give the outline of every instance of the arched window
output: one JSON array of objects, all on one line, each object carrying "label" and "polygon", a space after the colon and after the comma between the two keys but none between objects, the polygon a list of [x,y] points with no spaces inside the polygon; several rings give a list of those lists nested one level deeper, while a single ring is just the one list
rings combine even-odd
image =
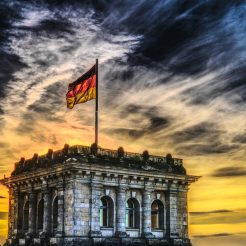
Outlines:
[{"label": "arched window", "polygon": [[113,203],[112,199],[109,196],[105,196],[101,198],[100,203],[100,226],[103,227],[113,227],[113,223],[114,211]]},{"label": "arched window", "polygon": [[163,204],[160,200],[156,200],[152,203],[151,208],[151,225],[152,229],[163,229],[164,227],[164,208]]},{"label": "arched window", "polygon": [[54,233],[57,229],[58,225],[58,197],[56,196],[53,202],[52,211],[52,221],[53,231]]},{"label": "arched window", "polygon": [[129,228],[139,228],[140,222],[140,207],[138,202],[135,198],[131,198],[127,200],[126,205],[126,227]]},{"label": "arched window", "polygon": [[41,199],[38,204],[38,211],[37,215],[38,213],[38,217],[37,224],[38,230],[42,230],[43,228],[43,224],[44,208],[44,201],[45,200]]},{"label": "arched window", "polygon": [[24,231],[27,231],[28,229],[29,213],[29,202],[27,201],[24,206],[23,215],[23,227]]}]

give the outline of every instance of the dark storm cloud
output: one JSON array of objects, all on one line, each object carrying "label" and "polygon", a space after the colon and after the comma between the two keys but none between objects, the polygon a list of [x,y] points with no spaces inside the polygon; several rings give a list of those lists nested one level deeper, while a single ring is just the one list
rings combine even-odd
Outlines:
[{"label": "dark storm cloud", "polygon": [[133,140],[136,140],[143,136],[146,132],[142,129],[136,129],[120,128],[113,129],[115,128],[109,130],[107,130],[109,129],[105,130],[105,132],[119,136],[123,137],[124,138],[129,138]]},{"label": "dark storm cloud", "polygon": [[8,38],[7,30],[11,28],[11,25],[14,20],[20,20],[21,18],[20,11],[19,11],[20,9],[18,5],[19,4],[15,4],[10,1],[9,1],[4,0],[0,2],[0,17],[1,15],[0,22],[0,31],[1,29],[0,36],[0,44],[1,44],[7,40]]},{"label": "dark storm cloud", "polygon": [[241,146],[234,144],[230,145],[228,144],[224,144],[221,142],[217,140],[216,140],[211,143],[207,142],[206,143],[188,144],[183,144],[179,145],[175,148],[177,153],[180,155],[191,155],[189,156],[196,155],[207,155],[218,154],[222,154],[226,153],[231,152],[238,149]]},{"label": "dark storm cloud", "polygon": [[[11,54],[3,50],[3,48],[1,51],[1,45],[0,47],[0,58],[1,56],[0,63],[0,98],[3,98],[5,95],[6,89],[8,86],[8,82],[12,79],[14,78],[14,73],[28,66],[22,62],[20,57],[19,56],[15,54]],[[0,110],[0,115],[2,111],[3,112],[4,111]]]},{"label": "dark storm cloud", "polygon": [[[65,90],[64,83],[60,82],[56,82],[46,87],[45,91],[44,92],[38,100],[28,107],[29,113],[33,112],[37,113],[40,118],[43,118],[52,121],[62,122],[63,120],[62,118],[55,115],[56,111],[57,113],[61,107],[65,107],[65,97],[62,95],[65,95]],[[27,117],[27,120],[29,120],[29,117]]]},{"label": "dark storm cloud", "polygon": [[169,117],[158,116],[160,113],[160,109],[156,106],[136,105],[132,104],[128,104],[121,109],[120,113],[120,117],[129,117],[133,116],[137,118],[138,117],[142,118],[141,119],[141,120],[146,119],[149,121],[149,125],[145,129],[150,131],[153,130],[154,132],[160,130],[160,128],[165,128],[170,125],[169,124],[171,120]]},{"label": "dark storm cloud", "polygon": [[[181,74],[183,76],[202,76],[215,70],[218,74],[212,86],[204,84],[186,92],[191,104],[202,104],[207,103],[216,98],[229,92],[239,95],[239,98],[235,99],[235,103],[244,103],[246,99],[245,94],[246,89],[245,82],[245,68],[246,64],[245,59],[244,45],[246,38],[245,30],[246,26],[244,1],[216,1],[212,0],[208,1],[172,1],[166,2],[155,0],[157,1],[143,1],[140,3],[132,3],[132,1],[126,1],[123,3],[114,2],[110,4],[99,1],[101,5],[98,12],[104,13],[106,17],[103,21],[103,25],[108,29],[113,28],[112,32],[117,32],[117,30],[126,31],[132,34],[138,34],[143,36],[143,37],[134,52],[129,54],[128,61],[132,64],[146,65],[147,67],[154,66],[157,72],[159,64],[163,64],[166,71],[173,75]],[[130,68],[129,73],[125,72],[116,74],[124,81],[134,76]],[[115,23],[119,24],[119,28],[115,29]],[[217,72],[222,68],[223,72]]]},{"label": "dark storm cloud", "polygon": [[169,127],[169,119],[163,117],[159,117],[155,116],[150,118],[150,125],[148,126],[148,130],[149,132],[153,132],[153,133],[160,130],[165,129],[168,125]]},{"label": "dark storm cloud", "polygon": [[[1,15],[0,22],[0,58],[1,56],[0,63],[0,99],[4,97],[5,95],[6,89],[9,81],[14,78],[13,75],[15,72],[27,66],[26,65],[22,60],[21,57],[16,54],[12,54],[7,48],[7,43],[10,39],[8,30],[9,31],[12,27],[12,25],[13,21],[22,19],[19,13],[19,7],[14,4],[11,8],[8,1],[1,1],[0,6],[0,17]],[[1,107],[0,109],[0,115],[1,113]]]},{"label": "dark storm cloud", "polygon": [[178,143],[180,143],[198,139],[206,140],[209,142],[214,141],[214,140],[219,138],[219,136],[224,132],[220,130],[219,130],[217,125],[207,122],[203,122],[201,123],[200,123],[191,127],[183,129],[182,131],[178,131],[173,134],[170,136],[172,140]]},{"label": "dark storm cloud", "polygon": [[217,154],[230,152],[239,148],[239,144],[226,144],[222,142],[221,138],[225,132],[218,127],[215,123],[203,122],[198,124],[191,127],[185,128],[183,130],[174,132],[173,134],[169,135],[169,137],[175,144],[177,153],[184,155],[200,155]]},{"label": "dark storm cloud", "polygon": [[143,121],[144,119],[148,119],[149,123],[145,126],[141,127],[137,129],[127,128],[117,128],[105,129],[104,131],[107,133],[116,135],[120,137],[124,137],[129,138],[132,140],[136,140],[142,137],[146,136],[150,136],[150,135],[166,128],[169,124],[169,120],[168,118],[160,117],[153,117],[149,116],[149,117],[144,116],[143,118],[135,119],[133,119],[134,123],[139,122],[139,123]]},{"label": "dark storm cloud", "polygon": [[[148,136],[150,134],[155,133],[164,129],[168,127],[170,124],[171,119],[169,117],[159,116],[159,108],[153,106],[149,107],[145,105],[139,105],[129,104],[125,106],[124,106],[119,113],[119,118],[126,118],[135,125],[139,125],[140,127],[138,128],[121,128],[109,129],[105,131],[105,132],[114,134],[119,136],[123,136],[129,138],[133,140],[136,140],[144,136]],[[146,124],[141,126],[141,123],[146,121]]]},{"label": "dark storm cloud", "polygon": [[[164,2],[160,0],[144,1],[134,3],[131,1],[118,2],[118,1],[107,2],[103,1],[94,1],[95,9],[106,17],[103,23],[107,28],[112,28],[112,31],[122,30],[144,35],[142,42],[135,54],[140,54],[152,61],[162,61],[176,54],[177,51],[181,51],[183,47],[196,38],[212,30],[228,13],[233,8],[239,8],[242,1],[229,1],[225,2],[217,1],[196,1],[184,0]],[[216,46],[217,42],[227,42],[223,37],[223,30],[216,33],[211,33],[206,42],[202,44],[193,45],[187,54],[179,57],[180,62],[172,67],[185,73],[190,72],[200,71],[199,67],[203,67],[203,64],[207,62],[211,55],[221,52],[224,47]],[[215,45],[212,45],[212,50],[211,54],[205,52],[209,47],[211,50],[211,45],[213,41],[217,41]],[[120,24],[119,29],[114,28],[113,22]],[[99,2],[100,7],[96,7]],[[188,63],[189,58],[192,60]]]},{"label": "dark storm cloud", "polygon": [[72,35],[74,33],[72,29],[72,25],[67,21],[63,20],[61,16],[57,16],[57,19],[47,19],[43,20],[36,26],[32,28],[32,31],[38,32],[36,33],[44,35],[45,32],[47,34],[58,35],[62,33],[67,33]]},{"label": "dark storm cloud", "polygon": [[246,63],[241,64],[232,68],[228,71],[223,71],[223,74],[220,74],[214,78],[207,83],[195,86],[184,91],[183,94],[190,104],[207,104],[212,100],[221,97],[224,93],[228,98],[235,94],[239,96],[230,100],[237,104],[245,102],[246,98],[246,91],[245,80],[246,74],[245,69]]},{"label": "dark storm cloud", "polygon": [[[135,52],[129,56],[136,62],[148,62],[148,66],[150,62],[168,62],[168,67],[176,73],[193,74],[205,71],[211,58],[218,58],[222,63],[218,62],[213,64],[214,70],[218,66],[224,65],[232,59],[228,54],[224,54],[227,48],[234,48],[234,41],[239,41],[227,36],[234,33],[238,30],[227,28],[227,26],[234,27],[244,20],[243,11],[244,5],[244,1],[234,0],[224,2],[211,0],[205,1],[200,1],[180,0],[164,2],[160,0],[135,2],[129,1],[108,1],[97,0],[93,1],[57,1],[46,1],[52,6],[66,6],[66,4],[72,4],[83,7],[92,8],[95,10],[94,18],[105,28],[106,32],[119,33],[126,32],[143,36],[140,43]],[[229,19],[230,23],[225,22]],[[118,28],[115,28],[116,23]],[[126,73],[127,77],[130,74]]]},{"label": "dark storm cloud", "polygon": [[[245,101],[245,86],[242,79],[245,77],[245,62],[239,62],[246,59],[241,57],[242,46],[243,40],[246,36],[242,31],[245,26],[245,15],[243,15],[244,1],[237,1],[233,0],[224,2],[211,0],[207,1],[192,1],[188,0],[170,1],[166,2],[159,0],[135,2],[129,1],[108,1],[97,0],[93,1],[37,1],[25,2],[25,6],[42,6],[51,10],[55,13],[53,18],[48,17],[40,22],[35,26],[24,28],[29,28],[40,35],[54,35],[58,37],[64,33],[73,35],[73,27],[69,20],[63,18],[63,12],[82,8],[95,10],[93,17],[95,21],[101,25],[105,32],[105,39],[109,33],[127,33],[133,35],[142,35],[139,44],[132,52],[128,54],[128,62],[133,65],[141,65],[145,64],[147,67],[153,65],[157,72],[164,69],[170,73],[168,80],[173,76],[178,74],[195,76],[196,75],[217,70],[230,64],[234,64],[226,72],[218,76],[218,80],[226,81],[222,87],[217,87],[209,89],[201,87],[192,89],[195,93],[190,94],[190,103],[204,103],[226,92],[240,88],[237,93],[241,96],[241,100],[237,99],[241,103]],[[112,72],[112,76],[122,81],[131,81],[134,75],[134,69],[129,67],[123,71],[116,73]],[[9,7],[7,13],[13,13],[9,15],[7,19],[13,19],[18,17],[13,8]],[[10,28],[11,22],[3,23],[6,28]],[[40,60],[40,64],[46,65],[44,60]],[[166,79],[158,81],[161,83],[166,83]],[[239,64],[234,63],[238,60]],[[66,47],[70,49],[75,47]]]},{"label": "dark storm cloud", "polygon": [[214,171],[212,174],[213,177],[235,177],[246,176],[246,168],[244,167],[235,167],[231,166],[233,167],[228,167],[220,168]]},{"label": "dark storm cloud", "polygon": [[[71,61],[71,57],[64,56],[84,45],[83,37],[76,35],[76,31],[81,30],[76,21],[72,21],[80,16],[80,9],[94,10],[91,23],[95,23],[97,36],[91,41],[90,46],[85,45],[85,49],[90,48],[101,39],[108,40],[110,44],[121,41],[111,39],[113,34],[139,35],[138,44],[126,54],[128,59],[116,58],[109,70],[105,69],[105,77],[110,83],[105,82],[108,95],[102,104],[109,108],[117,108],[119,116],[129,122],[129,126],[117,125],[115,129],[106,131],[119,136],[125,136],[131,139],[138,139],[158,132],[158,136],[176,121],[156,106],[137,105],[131,104],[124,106],[118,102],[119,95],[138,84],[138,90],[169,84],[178,76],[181,82],[188,78],[195,80],[212,72],[216,73],[215,77],[209,81],[185,87],[187,90],[178,92],[177,96],[190,104],[205,104],[218,97],[227,95],[226,99],[230,99],[231,93],[239,96],[233,99],[238,104],[245,102],[245,55],[242,51],[246,33],[242,31],[245,26],[242,1],[192,1],[184,0],[178,1],[144,0],[139,2],[127,1],[73,1],[50,1],[26,1],[22,8],[19,0],[15,5],[11,5],[4,1],[3,5],[7,6],[7,20],[1,20],[0,24],[2,28],[5,42],[10,39],[18,41],[22,36],[18,37],[19,33],[24,36],[30,35],[30,42],[28,47],[32,52],[27,58],[31,65],[37,65],[36,70],[31,72],[27,79],[32,78],[32,73],[40,72],[35,79],[29,81],[27,88],[28,92],[43,81],[42,72],[52,66],[51,73],[43,75],[48,77],[54,74],[53,66],[57,66],[61,71],[67,64],[61,63],[59,59]],[[235,150],[245,141],[242,135],[234,137],[232,144],[224,143],[221,138],[222,134],[227,134],[214,123],[205,122],[182,130],[177,130],[173,127],[168,140],[172,140],[178,154],[199,155],[227,153]],[[41,119],[58,122],[63,122],[63,118],[55,114],[65,105],[65,96],[66,88],[59,81],[50,85],[42,87],[42,95],[37,95],[37,100],[27,107],[27,112],[22,115],[20,125],[16,128],[18,134],[27,134],[34,131],[34,123]],[[27,66],[18,52],[14,53],[7,52],[1,47],[0,75],[6,83],[0,83],[0,97],[5,95],[4,89],[9,79],[15,79],[14,73]],[[32,136],[35,141],[47,141],[48,136],[38,132]],[[54,50],[34,46],[44,42],[50,47],[57,46]],[[139,66],[143,69],[144,73],[149,79],[139,76]],[[39,10],[49,14],[37,15]],[[22,48],[22,57],[26,56],[23,50],[24,44]],[[19,98],[25,98],[25,91]],[[154,75],[148,77],[150,70]],[[36,13],[30,18],[29,13]],[[177,89],[176,85],[169,90]],[[22,17],[28,22],[22,22]],[[75,70],[82,69],[78,66]]]},{"label": "dark storm cloud", "polygon": [[236,135],[233,139],[232,141],[233,143],[237,143],[246,144],[246,130],[244,133]]}]

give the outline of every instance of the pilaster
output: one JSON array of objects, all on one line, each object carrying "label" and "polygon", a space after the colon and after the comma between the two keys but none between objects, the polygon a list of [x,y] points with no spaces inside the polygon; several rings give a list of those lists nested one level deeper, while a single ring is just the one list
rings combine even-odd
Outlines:
[{"label": "pilaster", "polygon": [[142,236],[146,238],[153,238],[154,236],[151,232],[151,194],[152,190],[151,187],[148,187],[148,182],[146,182],[145,185],[145,187],[143,191],[142,206]]},{"label": "pilaster", "polygon": [[100,199],[102,187],[102,185],[98,183],[94,183],[93,179],[91,182],[91,198],[90,200],[91,204],[90,219],[91,225],[90,236],[93,237],[101,236],[100,225]]},{"label": "pilaster", "polygon": [[58,216],[57,220],[58,224],[56,235],[58,237],[62,237],[64,234],[64,189],[65,189],[63,184],[57,187],[57,191],[58,205]]},{"label": "pilaster", "polygon": [[127,188],[124,184],[120,183],[117,189],[116,198],[116,231],[115,235],[118,237],[127,237],[126,230],[126,224],[125,226],[126,216],[125,206],[126,200],[126,190]]},{"label": "pilaster", "polygon": [[23,197],[22,197],[20,192],[19,187],[15,187],[14,190],[14,217],[13,230],[14,238],[19,238],[22,234],[22,220],[23,216],[22,209]]},{"label": "pilaster", "polygon": [[30,188],[29,191],[29,211],[28,230],[28,234],[29,236],[33,236],[34,235],[36,230],[35,231],[36,223],[36,210],[37,198],[36,194],[33,189],[34,188]]},{"label": "pilaster", "polygon": [[179,236],[178,233],[178,218],[177,199],[178,193],[177,184],[175,183],[170,183],[169,186],[168,190],[166,193],[166,199],[167,211],[166,215],[167,219],[166,221],[167,225],[166,236],[170,238],[176,238]]},{"label": "pilaster", "polygon": [[187,201],[187,197],[188,187],[186,186],[181,186],[179,187],[178,196],[177,206],[178,208],[178,228],[179,236],[182,238],[188,239],[188,214]]},{"label": "pilaster", "polygon": [[43,223],[43,232],[42,236],[49,236],[51,233],[51,200],[51,190],[47,187],[45,187],[43,192],[44,196],[44,206]]},{"label": "pilaster", "polygon": [[14,207],[15,207],[15,203],[14,192],[12,188],[9,188],[9,205],[8,222],[8,238],[11,238],[14,234],[14,229],[15,217],[14,219],[15,214]]}]

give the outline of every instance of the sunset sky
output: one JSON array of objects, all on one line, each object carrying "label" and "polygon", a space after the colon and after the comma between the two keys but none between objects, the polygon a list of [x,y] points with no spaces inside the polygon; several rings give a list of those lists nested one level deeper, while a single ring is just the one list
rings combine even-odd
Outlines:
[{"label": "sunset sky", "polygon": [[[190,235],[195,246],[244,246],[246,239],[246,57],[246,1],[229,0],[225,1],[209,0],[141,0],[109,1],[103,0],[85,1],[65,0],[21,1],[1,0],[0,7],[0,178],[11,173],[15,163],[21,157],[30,158],[34,153],[45,154],[49,148],[61,149],[65,143],[89,145],[94,141],[94,101],[77,105],[72,110],[66,109],[66,95],[68,84],[87,71],[99,58],[99,146],[115,149],[122,145],[126,151],[142,153],[146,148],[151,154],[164,155],[171,152],[174,157],[184,158],[184,164],[189,174],[203,176],[199,181],[191,185],[189,192]],[[0,185],[0,244],[5,240],[7,231],[8,191]]]}]

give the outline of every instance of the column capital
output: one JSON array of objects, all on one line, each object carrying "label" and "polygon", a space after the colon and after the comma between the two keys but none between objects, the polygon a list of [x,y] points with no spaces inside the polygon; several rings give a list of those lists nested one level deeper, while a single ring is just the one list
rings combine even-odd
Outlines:
[{"label": "column capital", "polygon": [[143,193],[146,194],[152,194],[150,193],[154,192],[155,189],[152,187],[146,187],[143,189]]},{"label": "column capital", "polygon": [[103,185],[102,184],[97,182],[93,182],[93,179],[90,184],[91,188],[96,189],[102,189],[103,187]]},{"label": "column capital", "polygon": [[51,188],[47,186],[46,186],[42,188],[42,191],[44,195],[46,194],[50,194],[51,192]]},{"label": "column capital", "polygon": [[19,186],[15,186],[13,189],[13,193],[16,197],[16,195],[20,195],[20,187]]},{"label": "column capital", "polygon": [[56,186],[57,191],[63,191],[65,188],[65,183],[58,183]]},{"label": "column capital", "polygon": [[29,193],[29,202],[32,203],[36,201],[36,199],[37,193],[33,190],[32,189]]},{"label": "column capital", "polygon": [[127,184],[123,183],[119,183],[119,184],[116,189],[118,193],[119,192],[125,192],[128,188],[129,190],[129,186]]}]

